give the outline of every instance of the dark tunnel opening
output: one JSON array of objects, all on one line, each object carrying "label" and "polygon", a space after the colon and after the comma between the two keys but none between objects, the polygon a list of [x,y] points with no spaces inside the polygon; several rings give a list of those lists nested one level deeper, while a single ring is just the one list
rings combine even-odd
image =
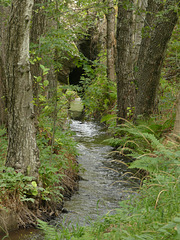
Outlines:
[{"label": "dark tunnel opening", "polygon": [[69,84],[72,85],[77,85],[82,86],[81,82],[80,84],[81,77],[84,73],[84,69],[81,67],[76,67],[70,72],[69,77]]},{"label": "dark tunnel opening", "polygon": [[[95,29],[93,28],[91,29],[89,29],[89,35],[84,39],[80,41],[77,47],[78,47],[80,53],[82,53],[86,59],[86,61],[89,60],[89,64],[91,65],[93,60],[94,61],[97,57],[99,52],[100,51],[99,46],[97,41],[94,41],[93,34],[94,36]],[[77,67],[76,65],[76,67],[72,69],[69,75],[69,84],[72,85],[77,85],[81,87],[83,87],[83,85],[81,82],[81,76],[83,76],[83,74],[86,78],[86,74],[82,66],[81,67]]]}]

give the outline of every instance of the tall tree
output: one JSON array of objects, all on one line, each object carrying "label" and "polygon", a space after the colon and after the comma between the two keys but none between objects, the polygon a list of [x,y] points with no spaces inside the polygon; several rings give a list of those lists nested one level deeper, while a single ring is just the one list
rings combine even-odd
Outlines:
[{"label": "tall tree", "polygon": [[6,56],[5,49],[7,34],[7,18],[9,11],[9,7],[7,6],[6,8],[5,2],[0,4],[0,125],[2,124],[6,124],[6,110],[5,112],[6,104],[6,98],[5,93],[6,95],[5,78],[5,58]]},{"label": "tall tree", "polygon": [[107,6],[108,8],[106,16],[107,24],[107,35],[106,39],[107,57],[107,78],[112,81],[115,81],[115,15],[114,0],[108,0],[107,2]]},{"label": "tall tree", "polygon": [[9,20],[8,37],[6,70],[7,74],[7,99],[8,121],[8,148],[6,165],[12,167],[18,171],[20,171],[25,174],[38,177],[39,160],[34,123],[34,112],[32,100],[33,100],[32,83],[30,71],[29,56],[29,43],[30,23],[32,14],[33,0],[12,0],[11,13]]},{"label": "tall tree", "polygon": [[0,55],[0,125],[2,125],[6,123],[6,119],[5,106],[5,75],[4,64],[2,59]]},{"label": "tall tree", "polygon": [[[162,0],[159,1],[155,0],[148,0],[148,4],[146,10],[146,18],[144,13],[139,11],[139,7],[144,12],[146,5],[147,1],[144,1],[145,5],[142,5],[142,1],[118,0],[118,7],[117,30],[117,51],[116,64],[117,86],[117,99],[118,117],[127,118],[130,113],[131,115],[135,107],[135,116],[142,115],[149,116],[155,110],[157,92],[162,66],[167,44],[172,34],[173,29],[176,24],[178,18],[177,13],[177,7],[180,1],[168,0],[165,2]],[[140,19],[144,17],[144,22]],[[136,16],[140,13],[140,17]]]},{"label": "tall tree", "polygon": [[174,128],[174,132],[173,130],[174,134],[179,135],[180,135],[180,91],[177,98],[176,116]]},{"label": "tall tree", "polygon": [[142,30],[145,24],[147,24],[147,20],[145,20],[147,4],[148,0],[134,0],[133,11],[133,47],[133,53],[134,65],[136,65],[136,61],[137,63],[140,48],[142,39]]},{"label": "tall tree", "polygon": [[[141,115],[149,116],[153,111],[155,109],[156,97],[159,84],[161,71],[164,58],[168,42],[172,34],[174,27],[176,24],[178,19],[177,12],[175,8],[175,0],[168,0],[164,5],[162,0],[160,5],[157,1],[149,1],[149,5],[151,3],[156,10],[162,9],[162,11],[158,11],[158,15],[155,16],[155,21],[151,19],[149,22],[150,24],[150,35],[142,39],[139,57],[139,61],[137,66],[138,68],[136,79],[138,89],[137,93],[136,110],[136,116]],[[151,8],[151,14],[153,12]],[[148,18],[149,11],[147,15]],[[152,15],[149,17],[152,18]]]},{"label": "tall tree", "polygon": [[133,45],[133,7],[130,1],[127,5],[127,0],[119,0],[118,5],[117,29],[117,34],[116,38],[117,42],[117,50],[116,65],[117,87],[117,105],[118,111],[117,116],[120,118],[127,118],[128,112],[134,107],[135,97],[135,89],[134,82],[133,69],[134,61],[132,57]]}]

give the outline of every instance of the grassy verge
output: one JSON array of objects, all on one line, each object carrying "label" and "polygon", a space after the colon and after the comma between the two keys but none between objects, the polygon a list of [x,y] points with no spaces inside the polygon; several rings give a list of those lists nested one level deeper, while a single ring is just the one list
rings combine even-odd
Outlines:
[{"label": "grassy verge", "polygon": [[128,167],[142,169],[146,172],[142,185],[136,195],[125,201],[120,202],[120,206],[117,210],[116,214],[112,216],[106,215],[101,222],[92,223],[92,227],[74,227],[73,231],[68,230],[68,228],[59,230],[40,222],[41,228],[45,231],[46,239],[52,240],[69,239],[73,240],[78,239],[86,240],[90,239],[117,240],[153,239],[156,240],[163,239],[174,240],[180,238],[180,176],[180,146],[178,141],[176,141],[169,135],[164,138],[157,138],[156,133],[143,125],[135,126],[127,122],[120,131],[126,132],[126,137],[133,138],[133,141],[127,140],[128,142],[123,146],[125,147],[118,150],[123,152],[129,141],[130,145],[128,147],[129,156],[137,159]]}]

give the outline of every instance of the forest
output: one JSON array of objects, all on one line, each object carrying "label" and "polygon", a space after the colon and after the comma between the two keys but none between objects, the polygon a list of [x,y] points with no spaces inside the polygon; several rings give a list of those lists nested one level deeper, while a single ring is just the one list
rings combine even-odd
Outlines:
[{"label": "forest", "polygon": [[[73,240],[104,239],[116,240],[157,239],[180,240],[180,90],[180,25],[179,20],[180,0],[26,0],[0,0],[0,238],[17,240],[30,239],[58,240],[65,239]],[[66,202],[73,202],[74,195],[81,198],[81,192],[84,188],[91,193],[83,192],[84,196],[89,194],[89,200],[84,200],[89,208],[92,200],[96,206],[96,217],[84,225],[79,222],[74,222],[78,217],[75,211],[66,209]],[[69,212],[75,214],[70,224],[59,224],[58,217]],[[21,229],[37,229],[38,233],[26,235],[21,233]],[[95,190],[103,177],[103,186],[102,195]],[[107,200],[110,207],[106,212],[102,202]],[[111,209],[111,201],[106,199],[104,194],[114,199]],[[87,174],[95,174],[90,182]],[[115,173],[110,183],[111,172]],[[14,230],[19,231],[16,239]],[[89,186],[96,182],[94,189]]]}]

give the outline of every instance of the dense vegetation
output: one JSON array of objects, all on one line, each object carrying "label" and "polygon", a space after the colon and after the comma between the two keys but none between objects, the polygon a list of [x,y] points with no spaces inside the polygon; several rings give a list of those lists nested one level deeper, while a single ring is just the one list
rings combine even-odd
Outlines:
[{"label": "dense vegetation", "polygon": [[[111,57],[116,61],[116,82],[108,73],[108,43],[101,41],[99,36],[95,37],[96,33],[101,35],[100,28],[107,20],[115,15],[116,5],[112,7],[113,1],[77,1],[73,3],[69,1],[55,1],[37,0],[33,12],[31,29],[30,48],[26,49],[30,56],[30,64],[32,77],[30,87],[25,86],[26,94],[31,88],[33,100],[28,106],[34,105],[35,110],[30,116],[27,107],[27,114],[20,114],[20,108],[15,107],[16,100],[21,92],[21,85],[18,80],[21,77],[13,76],[18,84],[16,89],[11,83],[11,67],[19,64],[11,60],[12,48],[7,48],[8,56],[4,57],[5,33],[2,34],[1,50],[0,83],[3,87],[2,98],[0,102],[1,121],[0,136],[0,210],[10,209],[18,214],[19,226],[35,225],[37,218],[47,220],[49,215],[56,217],[62,207],[64,195],[70,197],[77,185],[79,167],[76,162],[77,150],[69,126],[68,109],[71,101],[78,95],[82,98],[86,119],[97,120],[106,124],[111,136],[105,143],[113,146],[118,154],[123,154],[134,160],[128,167],[138,169],[138,174],[129,178],[139,178],[141,185],[136,195],[130,195],[126,201],[121,202],[116,214],[112,216],[107,215],[89,227],[83,227],[75,226],[72,231],[68,227],[59,230],[40,220],[39,225],[45,233],[45,237],[50,240],[69,239],[130,239],[180,239],[180,186],[179,181],[180,137],[173,132],[177,105],[176,99],[179,91],[179,62],[180,56],[179,23],[177,24],[179,1],[161,1],[160,9],[156,1],[152,1],[155,5],[147,7],[155,7],[154,11],[137,10],[131,1],[118,1],[117,29],[123,36],[126,41],[122,41],[117,37],[117,54]],[[141,71],[141,79],[144,73],[137,60],[141,55],[136,56],[131,39],[132,29],[125,26],[133,17],[145,14],[148,25],[142,29],[142,41],[146,41],[150,53],[152,49],[149,39],[156,39],[158,35],[156,26],[166,24],[173,17],[174,32],[169,43],[164,62],[163,56],[167,42],[171,35],[170,29],[167,41],[162,44],[164,48],[159,50],[161,55],[154,59],[143,55],[145,60],[155,64],[154,71],[157,75],[155,81],[149,89],[153,92],[152,101],[146,109],[138,114],[136,100],[141,98],[139,91],[141,82],[137,73]],[[18,135],[18,131],[23,124],[14,121],[18,114],[18,120],[27,115],[36,131],[36,139],[39,155],[35,161],[38,167],[36,176],[32,170],[30,164],[23,168],[23,164],[18,165],[18,153],[16,157],[17,164],[13,162],[12,152],[18,152],[9,143],[18,141],[22,144],[28,139],[14,138],[9,137]],[[81,75],[77,86],[69,85],[69,71],[75,68],[80,69]],[[1,15],[7,23],[11,0],[3,0]],[[132,59],[128,61],[129,57],[119,60],[118,55],[122,49],[126,49],[126,54],[132,53]],[[90,42],[89,52],[83,51],[80,46],[82,42]],[[20,70],[21,76],[26,72],[27,62]],[[9,45],[14,46],[11,34],[7,37]],[[13,28],[13,22],[9,21],[9,33]],[[118,90],[117,83],[121,85],[124,95]],[[148,84],[153,79],[144,79]],[[123,76],[118,75],[121,67]],[[118,22],[123,14],[123,22]],[[43,219],[42,212],[48,214]],[[5,23],[4,32],[8,31]],[[122,23],[126,30],[121,29]],[[72,65],[67,71],[67,65]],[[64,76],[65,82],[60,82]],[[132,62],[136,58],[137,63]],[[67,73],[63,75],[65,68]],[[20,99],[24,99],[25,93]],[[148,93],[145,99],[149,99]],[[91,49],[94,43],[95,47]]]},{"label": "dense vegetation", "polygon": [[[72,137],[72,133],[69,129],[69,121],[67,118],[68,112],[67,108],[69,103],[68,97],[63,93],[61,88],[59,88],[58,93],[59,99],[57,103],[57,108],[62,110],[58,111],[56,128],[54,131],[54,121],[51,117],[54,110],[52,106],[50,106],[47,99],[43,98],[41,105],[43,108],[38,120],[38,126],[37,141],[40,154],[40,159],[41,165],[39,169],[39,181],[42,185],[37,185],[37,180],[32,176],[25,176],[23,173],[15,171],[13,168],[4,166],[7,152],[7,138],[6,129],[1,127],[0,132],[1,139],[0,144],[0,204],[1,210],[10,209],[17,213],[19,220],[19,225],[25,227],[27,224],[34,225],[36,221],[36,217],[46,220],[50,212],[54,218],[62,208],[64,196],[70,197],[73,192],[77,189],[78,167],[76,160],[76,155],[78,154],[75,147],[76,145]],[[45,216],[41,216],[44,211]],[[36,216],[34,215],[36,211]]]},{"label": "dense vegetation", "polygon": [[[96,96],[104,96],[101,81],[105,80],[97,75],[97,79],[92,82],[85,92],[84,98],[87,114],[94,116],[101,116],[101,121],[107,123],[110,131],[114,137],[105,141],[116,148],[116,153],[125,154],[131,158],[136,159],[130,164],[129,168],[142,169],[141,174],[129,177],[130,179],[139,176],[141,184],[136,196],[132,195],[125,201],[120,202],[116,214],[112,216],[108,215],[105,216],[97,222],[93,223],[88,227],[74,226],[74,229],[70,231],[68,227],[60,230],[54,228],[40,221],[40,228],[45,231],[46,239],[51,239],[55,240],[64,239],[110,239],[114,240],[125,239],[131,240],[140,239],[179,239],[180,235],[180,187],[179,180],[180,172],[179,167],[180,161],[180,152],[179,137],[172,134],[175,116],[175,101],[179,88],[179,69],[177,63],[177,56],[179,45],[176,28],[168,48],[160,83],[159,94],[159,112],[153,115],[147,120],[138,119],[134,125],[132,121],[126,120],[124,124],[118,125],[117,124],[114,106],[111,104],[111,108],[105,104],[110,99],[100,98],[96,98]],[[111,87],[113,98],[116,96]],[[131,112],[129,112],[129,119],[131,119]],[[91,91],[91,95],[87,92]]]}]

